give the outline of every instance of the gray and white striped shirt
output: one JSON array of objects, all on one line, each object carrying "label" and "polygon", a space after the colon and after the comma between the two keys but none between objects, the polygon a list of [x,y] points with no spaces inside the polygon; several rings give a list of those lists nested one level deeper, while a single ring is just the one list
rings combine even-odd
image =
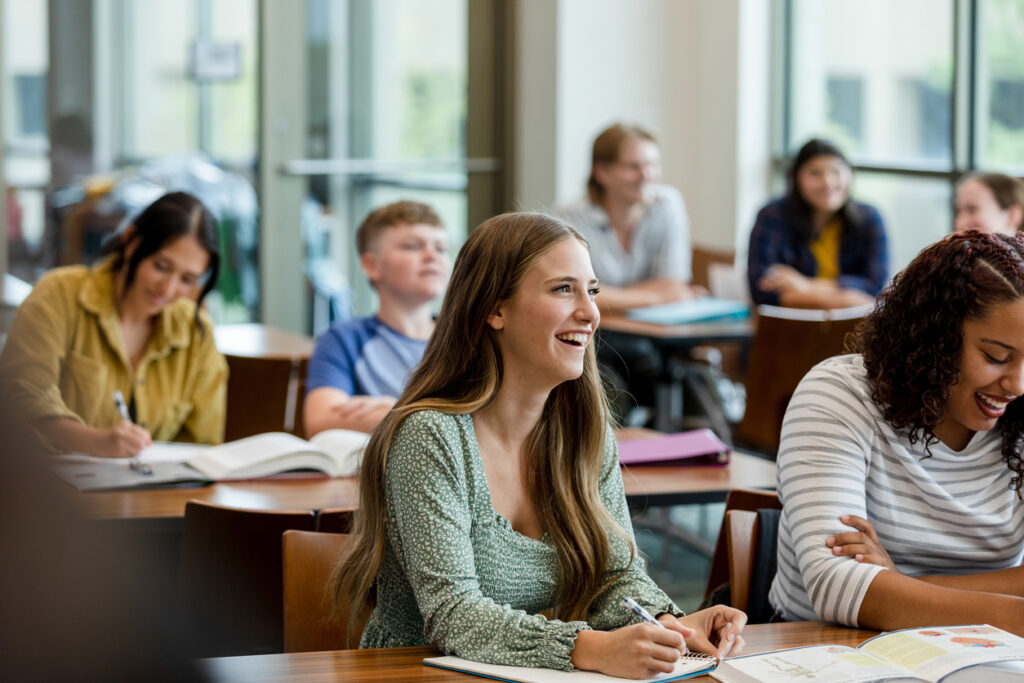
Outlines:
[{"label": "gray and white striped shirt", "polygon": [[932,445],[927,458],[921,441],[911,447],[906,437],[892,428],[870,396],[871,388],[860,354],[830,358],[814,367],[801,382],[787,410],[782,430],[778,462],[778,490],[784,507],[779,529],[778,570],[769,594],[771,604],[788,620],[822,620],[856,626],[861,603],[873,578],[882,568],[833,555],[824,542],[828,536],[850,530],[837,519],[846,513],[870,519],[882,543],[901,572],[910,576],[973,573],[1020,565],[1024,554],[1024,506],[1008,486],[1012,475],[1001,457],[1001,439],[997,430],[975,433],[966,448],[957,453],[940,442]]}]

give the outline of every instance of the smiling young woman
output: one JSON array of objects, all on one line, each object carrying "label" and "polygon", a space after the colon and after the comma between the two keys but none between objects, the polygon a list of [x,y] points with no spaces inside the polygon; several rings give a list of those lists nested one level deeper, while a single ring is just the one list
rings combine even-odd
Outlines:
[{"label": "smiling young woman", "polygon": [[[720,606],[685,616],[647,575],[635,546],[606,402],[598,376],[592,337],[600,319],[594,299],[598,288],[584,239],[566,223],[542,214],[507,214],[487,220],[472,233],[456,258],[449,290],[421,362],[395,406],[372,435],[364,457],[354,539],[338,566],[337,598],[368,620],[360,642],[365,648],[433,644],[445,652],[488,663],[568,669],[590,669],[620,676],[641,677],[672,669],[686,641],[691,649],[723,655],[742,646],[743,612]],[[657,616],[666,629],[636,622],[620,601],[628,595]]]},{"label": "smiling young woman", "polygon": [[959,185],[957,189],[954,222],[954,229],[958,231],[970,229],[976,229],[985,232],[996,232],[1011,235],[1019,231],[1024,224],[1024,182],[1017,178],[998,173],[975,173],[967,176]]},{"label": "smiling young woman", "polygon": [[798,151],[787,176],[787,195],[771,202],[760,210],[750,237],[748,256],[748,281],[754,303],[806,308],[837,308],[870,303],[886,283],[888,276],[887,240],[881,216],[875,208],[850,198],[851,167],[839,148],[824,140],[812,139]]},{"label": "smiling young woman", "polygon": [[[210,320],[198,306],[215,284],[219,268],[219,250],[215,219],[195,197],[181,192],[164,195],[139,214],[125,230],[112,236],[101,250],[102,261],[94,267],[76,266],[55,269],[42,278],[18,310],[0,357],[0,386],[29,418],[30,427],[50,451],[81,452],[103,457],[133,457],[153,439],[218,443],[223,440],[227,366],[215,346]],[[130,421],[123,418],[112,396],[117,390],[126,398]]]},{"label": "smiling young woman", "polygon": [[923,250],[881,295],[875,310],[856,331],[852,347],[860,353],[827,359],[803,379],[787,410],[778,459],[780,497],[784,505],[779,535],[779,570],[770,592],[770,601],[784,620],[819,619],[884,630],[931,625],[987,622],[1024,636],[1024,512],[1021,453],[1024,425],[1024,289],[1024,238],[969,231],[955,234]]}]

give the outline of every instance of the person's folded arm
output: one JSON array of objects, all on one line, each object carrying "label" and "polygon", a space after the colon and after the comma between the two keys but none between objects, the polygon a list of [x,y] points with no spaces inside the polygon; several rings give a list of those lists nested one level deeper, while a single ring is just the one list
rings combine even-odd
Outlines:
[{"label": "person's folded arm", "polygon": [[308,438],[328,429],[345,429],[370,433],[375,428],[395,403],[395,399],[391,397],[350,396],[339,389],[325,386],[314,389],[306,396],[303,408],[305,431]]},{"label": "person's folded arm", "polygon": [[[866,496],[867,458],[870,453],[874,427],[855,406],[861,400],[849,387],[834,380],[834,371],[815,368],[801,383],[789,404],[783,426],[778,461],[778,483],[784,511],[780,526],[780,544],[790,538],[793,547],[780,548],[780,570],[793,575],[802,584],[814,613],[822,620],[856,626],[861,601],[875,574],[883,570],[880,566],[858,563],[852,558],[834,556],[825,539],[848,529],[839,520],[839,516],[850,514],[866,517]],[[783,556],[797,564],[794,568],[782,567]]]},{"label": "person's folded arm", "polygon": [[623,313],[630,309],[661,304],[696,297],[705,292],[700,288],[691,286],[681,280],[667,279],[648,280],[625,287],[618,287],[602,284],[596,302],[602,314]]}]

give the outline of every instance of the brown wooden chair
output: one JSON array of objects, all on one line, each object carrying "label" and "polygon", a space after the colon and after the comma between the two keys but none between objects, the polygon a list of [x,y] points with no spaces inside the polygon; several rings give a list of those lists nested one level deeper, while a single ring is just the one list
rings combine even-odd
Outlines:
[{"label": "brown wooden chair", "polygon": [[758,515],[755,511],[741,510],[730,510],[725,513],[724,524],[727,550],[731,606],[747,612],[758,541]]},{"label": "brown wooden chair", "polygon": [[316,530],[323,533],[346,534],[351,532],[353,521],[354,509],[350,508],[326,508],[319,511],[317,518]]},{"label": "brown wooden chair", "polygon": [[282,573],[281,536],[288,529],[314,530],[315,516],[311,510],[263,511],[244,510],[190,500],[186,505],[181,551],[178,597],[186,637],[191,655],[197,657],[260,654],[281,652],[283,647]]},{"label": "brown wooden chair", "polygon": [[285,653],[345,649],[349,614],[347,609],[336,609],[331,589],[330,577],[341,553],[352,537],[348,534],[324,533],[289,530],[283,534],[283,583],[284,645]]},{"label": "brown wooden chair", "polygon": [[718,250],[698,246],[694,246],[692,250],[692,284],[701,286],[710,291],[710,277],[709,273],[711,264],[733,265],[735,261],[735,250]]},{"label": "brown wooden chair", "polygon": [[869,309],[862,307],[829,311],[815,311],[759,306],[756,331],[751,346],[746,377],[746,411],[737,429],[737,441],[763,451],[775,453],[778,449],[781,427],[787,406],[801,379],[814,365],[826,358],[843,353],[845,338],[857,325]]},{"label": "brown wooden chair", "polygon": [[227,390],[227,411],[225,429],[225,440],[229,441],[264,432],[281,431],[293,433],[304,437],[301,414],[306,360],[298,358],[267,358],[231,355],[225,354],[230,371]]},{"label": "brown wooden chair", "polygon": [[[759,509],[781,509],[781,503],[776,492],[753,489],[733,489],[728,492],[726,500],[726,516],[731,511],[736,510],[755,511]],[[713,552],[710,570],[705,592],[705,601],[709,600],[712,596],[729,578],[729,565],[727,525],[724,517]]]}]

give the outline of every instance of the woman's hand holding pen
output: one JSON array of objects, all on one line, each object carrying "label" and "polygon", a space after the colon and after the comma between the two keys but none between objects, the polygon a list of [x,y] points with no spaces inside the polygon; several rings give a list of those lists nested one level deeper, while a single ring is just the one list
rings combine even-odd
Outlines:
[{"label": "woman's hand holding pen", "polygon": [[94,454],[100,457],[117,458],[129,458],[137,456],[143,449],[152,443],[150,435],[145,429],[127,420],[121,420],[115,426],[108,429],[99,430],[99,438]]},{"label": "woman's hand holding pen", "polygon": [[686,644],[692,650],[723,659],[728,656],[740,654],[745,644],[741,633],[747,621],[747,615],[742,611],[722,605],[717,605],[680,618],[665,614],[658,617],[659,621],[668,628],[676,628],[670,623],[674,622],[694,634],[686,637]]},{"label": "woman's hand holding pen", "polygon": [[684,649],[684,638],[693,637],[694,631],[681,623],[665,628],[646,623],[636,623],[613,631],[579,631],[571,657],[573,665],[580,669],[595,671],[608,675],[624,678],[649,678],[660,673],[672,672]]}]

